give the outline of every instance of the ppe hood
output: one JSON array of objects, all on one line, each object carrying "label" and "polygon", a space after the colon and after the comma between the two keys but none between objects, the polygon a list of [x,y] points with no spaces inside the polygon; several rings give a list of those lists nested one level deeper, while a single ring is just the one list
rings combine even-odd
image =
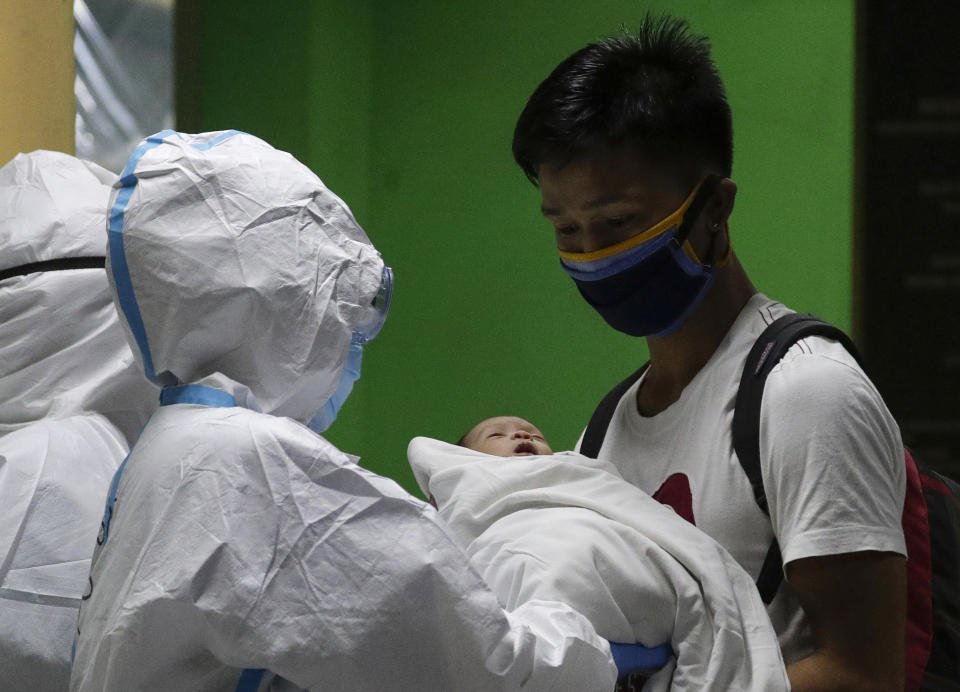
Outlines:
[{"label": "ppe hood", "polygon": [[144,140],[133,153],[111,196],[107,270],[130,345],[148,377],[160,385],[191,383],[218,372],[248,387],[262,411],[308,422],[336,389],[355,329],[369,322],[384,274],[383,262],[345,203],[330,191],[314,173],[290,155],[249,134],[229,131],[189,135],[166,130]]},{"label": "ppe hood", "polygon": [[[107,205],[115,175],[96,165],[62,153],[43,150],[17,156],[0,169],[0,272],[8,276],[0,281],[0,414],[0,435],[45,418],[63,418],[83,413],[103,413],[132,442],[157,402],[157,390],[142,375],[124,338],[110,294],[103,266]],[[101,268],[68,268],[78,258]]]}]

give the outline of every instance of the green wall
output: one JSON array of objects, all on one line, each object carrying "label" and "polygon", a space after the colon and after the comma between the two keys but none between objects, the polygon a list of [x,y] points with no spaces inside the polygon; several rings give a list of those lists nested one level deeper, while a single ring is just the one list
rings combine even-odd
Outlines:
[{"label": "green wall", "polygon": [[362,378],[328,437],[367,466],[415,488],[405,458],[406,443],[417,434],[453,440],[483,416],[517,413],[538,424],[556,449],[571,448],[601,394],[646,358],[644,342],[611,331],[583,301],[557,264],[550,227],[539,213],[539,196],[512,161],[509,145],[515,120],[535,85],[563,58],[587,42],[634,24],[646,9],[673,11],[709,37],[733,108],[736,139],[734,178],[741,187],[731,224],[734,246],[758,288],[798,309],[812,311],[843,326],[850,326],[852,281],[853,1],[699,0],[664,2],[593,1],[450,3],[437,0],[271,3],[270,11],[219,0],[202,2],[180,0],[178,126],[185,130],[242,128],[296,154],[346,200],[396,273],[395,301],[382,335],[366,349]]}]

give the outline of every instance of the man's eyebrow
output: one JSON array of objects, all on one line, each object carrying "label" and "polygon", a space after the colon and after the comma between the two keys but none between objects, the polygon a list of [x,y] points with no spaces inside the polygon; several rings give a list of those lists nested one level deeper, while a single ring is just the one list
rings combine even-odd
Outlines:
[{"label": "man's eyebrow", "polygon": [[[623,201],[627,198],[621,194],[615,194],[596,198],[584,204],[581,210],[586,211],[591,210]],[[561,210],[551,207],[541,206],[541,211],[543,215],[548,217],[561,215]]]},{"label": "man's eyebrow", "polygon": [[614,194],[593,199],[585,204],[582,209],[585,210],[590,210],[616,203],[623,202],[626,198],[623,194]]},{"label": "man's eyebrow", "polygon": [[557,216],[561,213],[559,210],[551,207],[541,206],[541,212],[544,216],[548,217],[553,216]]}]

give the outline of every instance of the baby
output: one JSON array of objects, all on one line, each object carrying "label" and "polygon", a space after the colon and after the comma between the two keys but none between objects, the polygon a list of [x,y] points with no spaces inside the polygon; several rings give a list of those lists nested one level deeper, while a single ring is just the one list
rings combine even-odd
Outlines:
[{"label": "baby", "polygon": [[512,416],[499,416],[486,419],[477,424],[458,441],[457,445],[499,457],[518,456],[548,455],[553,453],[541,432],[531,423],[521,418]]},{"label": "baby", "polygon": [[684,519],[624,480],[610,463],[566,451],[554,453],[538,428],[527,420],[511,416],[499,416],[478,422],[456,445],[424,437],[413,438],[408,448],[408,457],[421,490],[434,499],[441,519],[507,610],[537,598],[564,601],[587,617],[601,636],[613,642],[638,642],[652,648],[669,641],[677,657],[649,680],[644,690],[693,689],[784,690],[789,688],[776,637],[753,581],[719,544]]}]

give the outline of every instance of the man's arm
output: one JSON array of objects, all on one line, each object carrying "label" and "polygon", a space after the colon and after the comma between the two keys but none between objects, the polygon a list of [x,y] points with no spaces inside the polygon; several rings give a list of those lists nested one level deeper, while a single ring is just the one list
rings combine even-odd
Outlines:
[{"label": "man's arm", "polygon": [[786,576],[809,620],[816,648],[810,656],[788,666],[787,671],[794,692],[841,690],[848,691],[871,690],[904,690],[904,653],[906,602],[906,560],[899,554],[873,551],[799,559],[786,564]]},{"label": "man's arm", "polygon": [[768,376],[761,412],[761,463],[773,528],[781,547],[788,583],[796,594],[812,632],[814,653],[787,668],[794,690],[903,690],[904,678],[906,591],[906,549],[901,525],[906,479],[903,448],[897,426],[879,394],[841,345],[811,337],[794,348]]}]

